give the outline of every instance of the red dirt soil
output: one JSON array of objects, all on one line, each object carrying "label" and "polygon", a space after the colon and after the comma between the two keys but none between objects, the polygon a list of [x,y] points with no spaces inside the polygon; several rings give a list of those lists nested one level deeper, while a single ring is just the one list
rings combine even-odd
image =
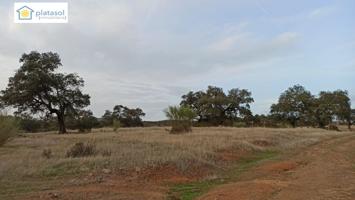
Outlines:
[{"label": "red dirt soil", "polygon": [[[265,163],[249,171],[242,174],[238,182],[219,186],[197,199],[200,200],[299,200],[303,199],[322,200],[330,200],[334,199],[351,200],[355,200],[355,135],[348,135],[322,142],[281,161]],[[172,165],[164,165],[166,166],[148,169],[137,169],[130,171],[91,174],[66,183],[62,187],[52,191],[45,191],[18,199],[32,199],[93,200],[101,199],[110,200],[161,200],[166,199],[166,195],[168,191],[168,183],[177,183],[193,181],[208,176],[209,172],[208,167],[202,167],[198,166],[190,168],[187,173],[183,173]],[[244,153],[225,150],[220,152],[220,158],[223,163],[238,160]]]},{"label": "red dirt soil", "polygon": [[[143,169],[137,168],[133,170],[108,173],[98,172],[100,173],[93,173],[86,176],[71,180],[61,188],[56,190],[43,192],[27,196],[26,199],[41,199],[45,200],[53,199],[74,200],[78,199],[87,200],[107,199],[128,200],[150,200],[162,200],[166,198],[169,183],[182,183],[195,181],[207,176],[209,171],[207,167],[199,166],[195,166],[190,163],[190,167],[188,171],[184,173],[175,166],[173,165],[166,165],[154,168],[147,168]],[[24,199],[22,197],[18,199]]]},{"label": "red dirt soil", "polygon": [[326,141],[312,147],[300,153],[289,160],[276,163],[269,163],[256,168],[244,174],[241,181],[221,186],[216,188],[199,198],[199,200],[293,200],[301,200],[305,199],[320,200],[355,200],[355,134]]}]

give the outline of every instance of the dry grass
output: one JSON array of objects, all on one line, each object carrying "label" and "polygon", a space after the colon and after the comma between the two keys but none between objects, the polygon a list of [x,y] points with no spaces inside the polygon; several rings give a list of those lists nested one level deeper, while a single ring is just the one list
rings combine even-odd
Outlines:
[{"label": "dry grass", "polygon": [[[194,128],[192,133],[180,135],[176,135],[168,134],[166,128],[151,127],[153,128],[122,128],[116,133],[112,131],[95,130],[89,134],[82,134],[60,135],[49,133],[30,134],[25,137],[19,137],[12,140],[3,147],[0,148],[0,179],[9,181],[14,180],[20,180],[21,178],[63,176],[70,175],[102,168],[119,169],[127,169],[137,167],[155,166],[166,163],[172,163],[184,169],[189,161],[193,160],[195,164],[214,165],[216,153],[219,150],[234,148],[255,151],[272,150],[279,149],[283,150],[303,147],[317,142],[321,140],[339,135],[346,132],[337,132],[306,128],[288,129],[246,128],[226,128],[222,127],[208,128]],[[67,150],[77,142],[95,142],[98,153],[96,156],[77,158],[68,158],[66,155]],[[51,153],[50,159],[41,156],[44,149],[50,149]],[[102,156],[108,151],[110,152],[110,156]]]}]

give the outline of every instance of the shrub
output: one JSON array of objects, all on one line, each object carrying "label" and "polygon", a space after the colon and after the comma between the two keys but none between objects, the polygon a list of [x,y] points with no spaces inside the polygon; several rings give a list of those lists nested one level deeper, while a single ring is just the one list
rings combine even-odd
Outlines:
[{"label": "shrub", "polygon": [[84,144],[83,142],[79,142],[74,145],[67,151],[66,156],[69,157],[80,157],[91,156],[96,154],[96,145],[93,143],[88,143]]},{"label": "shrub", "polygon": [[338,128],[339,127],[333,124],[329,124],[328,129],[328,130],[339,131],[341,130]]},{"label": "shrub", "polygon": [[119,120],[115,119],[113,121],[113,131],[116,132],[117,132],[117,131],[121,126],[121,122]]},{"label": "shrub", "polygon": [[16,120],[13,118],[15,117],[7,116],[0,114],[0,146],[1,146],[7,142],[9,138],[15,135],[17,131],[18,130]]},{"label": "shrub", "polygon": [[91,129],[94,127],[98,126],[99,124],[98,120],[93,116],[91,111],[87,111],[87,113],[86,113],[77,120],[77,127],[79,131],[79,132],[83,133],[84,132],[91,132]]},{"label": "shrub", "polygon": [[233,125],[233,127],[242,128],[247,127],[247,124],[244,122],[234,122]]},{"label": "shrub", "polygon": [[171,127],[170,133],[174,134],[190,132],[192,131],[192,125],[190,121],[186,120],[175,120],[173,121],[172,122],[172,129]]},{"label": "shrub", "polygon": [[66,120],[67,128],[72,129],[77,129],[79,133],[87,133],[91,132],[92,128],[97,127],[99,127],[100,124],[97,118],[93,116],[93,115],[92,111],[88,110],[81,110],[75,113],[69,113]]},{"label": "shrub", "polygon": [[48,159],[50,159],[52,157],[52,153],[51,149],[44,149],[42,153],[42,156]]},{"label": "shrub", "polygon": [[30,133],[38,132],[40,130],[41,126],[41,121],[30,116],[22,116],[19,120],[19,128],[24,131],[27,132],[32,132]]},{"label": "shrub", "polygon": [[192,123],[193,119],[196,117],[196,113],[190,108],[186,106],[180,106],[182,107],[176,106],[170,106],[165,112],[166,116],[171,120],[172,124],[172,128],[170,132],[173,133],[178,133],[189,132],[191,131]]}]

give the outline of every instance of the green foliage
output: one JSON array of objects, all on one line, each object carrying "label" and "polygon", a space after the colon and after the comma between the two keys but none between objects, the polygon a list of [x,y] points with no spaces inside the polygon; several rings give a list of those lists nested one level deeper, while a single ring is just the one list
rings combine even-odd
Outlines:
[{"label": "green foliage", "polygon": [[273,104],[271,107],[272,118],[278,122],[286,121],[294,127],[298,125],[316,126],[324,128],[328,125],[331,126],[334,119],[340,121],[346,121],[350,129],[352,122],[351,106],[347,91],[338,90],[331,92],[325,92],[323,91],[319,93],[318,97],[314,96],[302,86],[298,85],[295,85],[281,94],[277,104]]},{"label": "green foliage", "polygon": [[248,90],[235,88],[230,90],[226,95],[222,88],[217,87],[209,86],[206,91],[190,92],[182,96],[182,100],[180,105],[190,107],[197,114],[199,123],[207,123],[211,125],[233,124],[228,122],[230,122],[235,120],[239,118],[245,118],[251,115],[250,107],[250,103],[254,102],[250,92]]},{"label": "green foliage", "polygon": [[301,119],[305,121],[309,121],[312,113],[311,111],[314,100],[314,98],[310,92],[306,90],[303,86],[297,85],[289,88],[284,92],[283,92],[279,98],[278,103],[271,106],[271,113],[277,117],[282,120],[283,119],[289,122],[293,126],[291,127],[296,127],[297,124]]},{"label": "green foliage", "polygon": [[113,124],[113,116],[111,111],[107,110],[106,110],[104,114],[101,118],[100,122],[102,125],[103,126],[112,126]]},{"label": "green foliage", "polygon": [[88,143],[84,144],[83,142],[78,142],[80,143],[77,143],[68,150],[66,154],[67,157],[74,157],[72,158],[78,157],[82,157],[95,155],[97,153],[96,149],[96,145],[93,143]]},{"label": "green foliage", "polygon": [[233,127],[244,128],[242,127],[247,127],[247,124],[244,122],[234,122],[233,125]]},{"label": "green foliage", "polygon": [[77,113],[75,124],[76,124],[76,127],[81,133],[86,132],[91,132],[91,129],[95,127],[99,126],[99,123],[96,117],[94,117],[92,112],[90,110],[84,111],[86,110],[82,110]]},{"label": "green foliage", "polygon": [[319,126],[323,128],[324,128],[326,124],[331,124],[334,118],[336,118],[339,120],[346,120],[350,129],[351,123],[352,114],[350,100],[347,91],[337,90],[338,91],[328,92],[320,92],[319,97],[316,102],[315,112],[316,114],[316,120]]},{"label": "green foliage", "polygon": [[143,122],[141,118],[145,116],[145,114],[142,109],[138,108],[136,108],[132,109],[122,105],[117,105],[113,107],[113,112],[106,110],[104,114],[101,118],[101,123],[105,126],[111,126],[113,125],[115,120],[120,122],[120,126],[125,127],[136,127],[143,126]]},{"label": "green foliage", "polygon": [[172,122],[172,126],[171,133],[176,133],[189,132],[191,131],[192,123],[193,119],[195,119],[197,115],[196,114],[192,109],[187,106],[170,106],[164,111],[166,115],[171,121]]},{"label": "green foliage", "polygon": [[33,51],[31,53],[22,55],[20,59],[21,67],[16,72],[14,76],[9,78],[9,82],[7,88],[1,92],[1,97],[2,103],[6,106],[11,106],[17,109],[17,113],[30,113],[32,114],[43,113],[47,115],[51,115],[55,114],[57,117],[60,133],[66,133],[65,120],[65,115],[69,112],[74,112],[83,108],[90,104],[89,95],[82,93],[81,89],[84,85],[84,80],[75,74],[70,74],[56,73],[57,69],[62,66],[60,58],[58,54],[50,52],[46,53],[40,53]]},{"label": "green foliage", "polygon": [[43,126],[45,125],[43,121],[38,119],[36,119],[32,117],[29,115],[23,115],[19,117],[18,116],[18,121],[19,129],[26,132],[34,133],[40,131],[42,127]]},{"label": "green foliage", "polygon": [[16,121],[14,117],[4,115],[0,113],[0,146],[1,146],[7,142],[9,138],[13,136],[17,133],[18,129],[18,126]]},{"label": "green foliage", "polygon": [[196,114],[190,107],[186,106],[169,106],[167,110],[165,112],[166,116],[171,120],[183,120],[192,121],[195,117],[196,119]]},{"label": "green foliage", "polygon": [[112,113],[113,119],[116,119],[120,121],[122,126],[125,127],[132,127],[143,126],[143,123],[141,117],[144,117],[145,115],[145,114],[142,109],[138,108],[136,108],[132,109],[125,106],[120,105],[116,105],[114,108]]}]

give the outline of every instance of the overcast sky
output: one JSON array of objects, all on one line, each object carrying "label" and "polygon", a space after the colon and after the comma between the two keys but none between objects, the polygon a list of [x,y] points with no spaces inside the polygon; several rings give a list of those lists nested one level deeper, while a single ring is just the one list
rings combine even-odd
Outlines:
[{"label": "overcast sky", "polygon": [[322,90],[330,90],[341,89],[349,91],[354,108],[355,101],[355,1],[349,0],[191,0],[77,0],[69,1],[69,24],[13,24],[13,1],[1,0],[0,7],[0,89],[5,89],[9,78],[19,66],[18,60],[21,54],[35,50],[41,52],[53,51],[60,54],[64,71],[69,73],[76,72],[85,79],[85,91],[91,95],[91,108],[96,116],[101,116],[106,109],[110,109],[118,103],[132,107],[140,107],[147,113],[145,120],[156,120],[165,118],[162,110],[169,105],[179,104],[181,96],[189,91],[205,89],[209,85],[223,87],[225,91],[236,87],[248,89],[252,91],[255,102],[252,106],[253,113],[268,114],[270,105],[275,102],[282,91],[295,84],[302,84],[315,95]]}]

